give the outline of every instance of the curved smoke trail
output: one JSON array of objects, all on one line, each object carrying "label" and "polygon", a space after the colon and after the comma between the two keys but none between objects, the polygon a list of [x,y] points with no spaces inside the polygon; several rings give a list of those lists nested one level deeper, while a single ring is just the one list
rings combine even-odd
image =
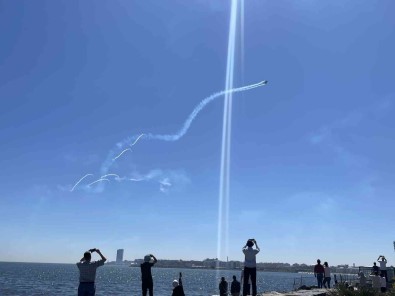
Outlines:
[{"label": "curved smoke trail", "polygon": [[79,181],[77,181],[70,191],[70,192],[74,191],[75,187],[84,179],[89,176],[93,176],[93,174],[86,174],[86,175],[82,177]]},{"label": "curved smoke trail", "polygon": [[129,149],[128,147],[127,149],[123,150],[120,154],[113,158],[113,162],[114,161],[117,159],[127,151],[131,151],[130,147]]},{"label": "curved smoke trail", "polygon": [[[153,133],[136,135],[127,138],[117,144],[117,149],[110,151],[106,159],[101,166],[101,179],[95,181],[87,185],[90,186],[99,182],[106,181],[110,181],[107,179],[103,178],[115,174],[108,174],[108,170],[114,162],[116,160],[123,154],[131,148],[125,149],[119,153],[119,150],[123,149],[126,145],[130,146],[134,146],[141,139],[153,140],[172,141],[177,141],[186,134],[197,115],[203,109],[211,102],[215,99],[222,96],[227,95],[234,93],[241,92],[249,90],[266,85],[267,81],[265,80],[258,83],[236,88],[229,89],[217,92],[205,98],[196,106],[192,112],[188,117],[181,128],[177,133],[173,134],[151,134]],[[73,191],[82,180],[93,174],[88,174],[83,177],[72,187],[71,191]],[[139,181],[141,180],[131,179],[131,181]],[[117,180],[120,180],[119,175]]]},{"label": "curved smoke trail", "polygon": [[89,187],[94,184],[99,182],[106,181],[110,182],[110,180],[108,179],[103,178],[99,179],[87,185]]},{"label": "curved smoke trail", "polygon": [[[173,141],[177,141],[186,134],[197,115],[203,109],[211,102],[215,99],[222,96],[233,93],[241,92],[249,90],[266,85],[267,81],[266,80],[258,83],[236,88],[234,88],[217,92],[205,98],[196,106],[192,112],[188,117],[181,128],[177,133],[173,134],[151,134],[153,133],[135,135],[127,138],[117,144],[117,150],[123,149],[126,146],[132,146],[137,143],[137,141],[141,139],[152,140]],[[101,167],[101,174],[104,175],[106,174],[114,161],[115,156],[120,155],[113,150],[111,150],[107,158],[103,163]]]}]

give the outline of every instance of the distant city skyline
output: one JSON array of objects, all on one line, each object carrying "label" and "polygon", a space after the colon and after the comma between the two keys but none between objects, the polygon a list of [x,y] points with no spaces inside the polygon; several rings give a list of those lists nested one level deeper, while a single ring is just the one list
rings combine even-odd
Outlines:
[{"label": "distant city skyline", "polygon": [[[217,257],[219,244],[224,245],[219,259],[243,260],[242,248],[248,238],[255,238],[261,250],[256,259],[260,262],[281,262],[313,264],[318,257],[332,265],[351,264],[370,266],[381,255],[386,255],[389,265],[394,265],[393,231],[395,200],[393,153],[395,149],[395,60],[392,55],[395,50],[395,1],[287,1],[244,1],[244,18],[239,15],[235,39],[234,87],[240,87],[267,80],[268,85],[233,94],[231,130],[227,133],[230,155],[224,161],[222,147],[224,98],[219,96],[196,115],[193,111],[206,98],[225,89],[228,57],[228,42],[231,1],[194,0],[188,1],[35,1],[0,0],[0,33],[3,37],[0,49],[0,189],[0,261],[73,263],[78,261],[86,250],[98,247],[109,260],[116,261],[116,249],[124,248],[124,258],[140,258],[152,253],[158,258],[200,260]],[[221,181],[229,176],[229,205],[220,201]],[[158,141],[182,133],[186,121],[189,131],[175,141]],[[229,212],[229,223],[221,221],[220,206]],[[220,178],[221,158],[229,172]],[[218,236],[228,232],[228,239]],[[86,175],[79,186],[73,186]],[[197,117],[189,122],[191,113]]]}]

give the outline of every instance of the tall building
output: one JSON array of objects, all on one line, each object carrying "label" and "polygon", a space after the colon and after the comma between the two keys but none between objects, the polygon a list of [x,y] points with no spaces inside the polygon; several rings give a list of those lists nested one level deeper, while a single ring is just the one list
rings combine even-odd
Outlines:
[{"label": "tall building", "polygon": [[123,261],[124,249],[119,249],[117,250],[116,263],[122,263]]}]

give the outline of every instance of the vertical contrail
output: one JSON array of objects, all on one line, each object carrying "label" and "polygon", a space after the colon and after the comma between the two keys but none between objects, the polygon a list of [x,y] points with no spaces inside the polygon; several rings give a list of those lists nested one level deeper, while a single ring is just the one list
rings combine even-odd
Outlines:
[{"label": "vertical contrail", "polygon": [[[223,125],[222,138],[221,161],[219,193],[218,225],[217,250],[217,258],[221,259],[223,252],[228,253],[229,211],[229,188],[230,156],[231,123],[232,111],[232,93],[226,93],[224,103]],[[225,90],[231,89],[233,88],[234,68],[236,33],[237,18],[238,4],[238,0],[231,0],[231,6],[228,41],[227,64],[226,73]]]},{"label": "vertical contrail", "polygon": [[245,63],[244,59],[245,55],[244,44],[244,34],[245,30],[244,27],[245,23],[244,18],[245,13],[244,12],[244,0],[240,0],[240,48],[241,72],[241,84],[244,85],[244,63]]}]

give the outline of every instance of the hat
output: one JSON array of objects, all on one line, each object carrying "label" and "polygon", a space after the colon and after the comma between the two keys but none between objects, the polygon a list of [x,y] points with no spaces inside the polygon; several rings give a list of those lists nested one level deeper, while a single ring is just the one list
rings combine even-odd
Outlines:
[{"label": "hat", "polygon": [[144,258],[144,262],[149,262],[151,260],[151,256],[149,255],[145,255]]},{"label": "hat", "polygon": [[172,284],[174,288],[178,286],[179,284],[177,280],[173,280]]}]

